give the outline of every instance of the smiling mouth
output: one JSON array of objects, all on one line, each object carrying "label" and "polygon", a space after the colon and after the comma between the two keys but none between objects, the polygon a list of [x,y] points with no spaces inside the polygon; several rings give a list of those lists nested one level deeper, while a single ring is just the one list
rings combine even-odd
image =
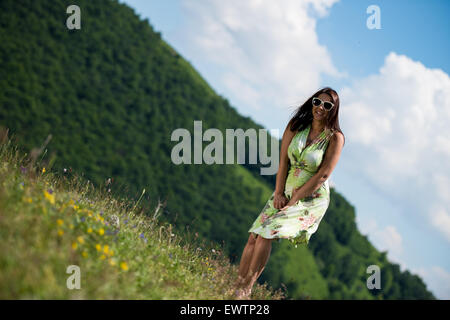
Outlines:
[{"label": "smiling mouth", "polygon": [[324,115],[322,114],[324,113],[318,112],[316,111],[315,113],[320,116]]}]

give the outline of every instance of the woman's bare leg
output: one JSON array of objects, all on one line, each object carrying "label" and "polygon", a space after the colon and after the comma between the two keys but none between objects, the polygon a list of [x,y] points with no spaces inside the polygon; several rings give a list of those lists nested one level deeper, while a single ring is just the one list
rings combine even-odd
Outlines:
[{"label": "woman's bare leg", "polygon": [[238,278],[236,282],[236,287],[240,286],[243,282],[247,276],[251,260],[253,255],[254,249],[256,242],[255,236],[258,236],[251,233],[250,233],[248,241],[244,249],[241,257],[239,269],[238,274]]},{"label": "woman's bare leg", "polygon": [[254,284],[259,277],[263,271],[267,263],[270,256],[271,248],[271,243],[274,239],[266,239],[259,236],[256,241],[256,242],[250,264],[248,270],[247,274],[244,281],[246,291],[250,294]]}]

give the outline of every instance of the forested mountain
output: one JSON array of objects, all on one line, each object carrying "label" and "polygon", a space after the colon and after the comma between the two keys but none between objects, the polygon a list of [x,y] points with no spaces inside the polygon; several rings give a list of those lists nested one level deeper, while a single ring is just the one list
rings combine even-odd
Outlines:
[{"label": "forested mountain", "polygon": [[[276,176],[260,176],[259,165],[191,164],[175,165],[171,159],[171,150],[178,143],[171,140],[171,133],[178,128],[185,128],[193,134],[194,120],[202,120],[203,132],[209,128],[219,128],[225,138],[225,129],[262,129],[251,118],[240,115],[227,99],[218,95],[187,61],[163,40],[147,20],[142,20],[129,6],[108,0],[47,1],[41,0],[1,0],[0,5],[0,124],[6,127],[18,138],[18,145],[25,151],[41,145],[50,133],[52,138],[47,146],[47,157],[54,172],[62,172],[65,167],[82,173],[98,187],[112,176],[111,190],[119,196],[137,198],[146,189],[145,200],[153,207],[159,199],[168,201],[161,218],[171,222],[179,229],[199,234],[203,238],[223,244],[232,261],[237,262],[248,237],[247,231],[274,189]],[[286,242],[274,243],[272,256],[261,278],[276,288],[285,283],[291,298],[370,299],[434,299],[420,278],[387,261],[385,252],[378,252],[356,228],[355,210],[335,189],[331,188],[331,205],[317,232],[312,237],[309,247],[292,247]],[[81,8],[81,29],[68,30],[66,8],[74,3]],[[381,269],[381,289],[368,290],[366,268],[377,264]]]}]

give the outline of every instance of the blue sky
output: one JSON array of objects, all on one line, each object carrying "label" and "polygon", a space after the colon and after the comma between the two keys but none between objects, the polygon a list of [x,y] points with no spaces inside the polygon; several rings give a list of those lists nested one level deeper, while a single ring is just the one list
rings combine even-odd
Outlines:
[{"label": "blue sky", "polygon": [[[268,129],[278,129],[281,135],[292,111],[319,87],[332,86],[341,97],[340,123],[347,140],[340,160],[330,180],[355,208],[359,228],[379,250],[387,250],[389,259],[423,278],[429,288],[439,298],[450,299],[450,148],[450,82],[449,75],[450,1],[427,1],[411,0],[381,1],[287,0],[278,2],[176,0],[123,0],[143,18],[147,17],[155,30],[162,32],[162,37],[199,71],[216,92],[227,98],[241,114],[249,116]],[[381,30],[371,30],[366,27],[367,7],[373,3],[380,8]]]}]

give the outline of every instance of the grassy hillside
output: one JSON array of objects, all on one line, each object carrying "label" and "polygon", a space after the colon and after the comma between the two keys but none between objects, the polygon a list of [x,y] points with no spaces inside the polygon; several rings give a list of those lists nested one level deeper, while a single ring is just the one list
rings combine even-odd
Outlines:
[{"label": "grassy hillside", "polygon": [[[260,176],[258,165],[196,165],[192,164],[176,165],[171,161],[171,150],[177,144],[169,139],[176,128],[185,128],[193,133],[194,120],[202,120],[203,131],[217,127],[224,133],[226,128],[261,129],[251,118],[241,116],[225,97],[218,96],[197,71],[153,30],[151,24],[140,19],[130,7],[111,0],[76,1],[81,10],[81,30],[68,30],[66,26],[66,9],[72,1],[2,0],[0,6],[0,122],[16,137],[19,150],[23,153],[43,144],[42,166],[57,179],[70,178],[76,171],[98,189],[111,177],[110,196],[123,201],[138,201],[147,208],[156,208],[159,199],[165,203],[158,216],[162,223],[170,223],[178,234],[186,239],[197,233],[199,239],[220,244],[225,255],[237,263],[248,236],[247,230],[258,215],[274,188],[275,176]],[[285,285],[290,297],[372,299],[433,298],[420,278],[399,270],[399,266],[388,262],[385,253],[379,253],[355,227],[355,209],[332,187],[330,207],[307,248],[291,248],[282,242],[274,244],[273,256],[261,278],[277,288]],[[366,267],[372,264],[380,265],[383,273],[381,290],[369,291],[366,287]],[[143,188],[146,193],[140,198]]]},{"label": "grassy hillside", "polygon": [[[230,264],[220,247],[198,243],[193,239],[186,241],[173,232],[171,225],[158,222],[158,209],[152,210],[149,216],[142,214],[143,208],[137,203],[125,202],[115,199],[104,189],[93,189],[92,184],[78,176],[68,179],[56,177],[39,166],[31,163],[8,141],[0,146],[0,234],[0,299],[232,299],[232,285],[236,275],[236,266]],[[66,282],[73,272],[65,273],[71,264],[80,267],[80,289],[68,290]],[[281,299],[283,294],[257,284],[253,299]]]}]

